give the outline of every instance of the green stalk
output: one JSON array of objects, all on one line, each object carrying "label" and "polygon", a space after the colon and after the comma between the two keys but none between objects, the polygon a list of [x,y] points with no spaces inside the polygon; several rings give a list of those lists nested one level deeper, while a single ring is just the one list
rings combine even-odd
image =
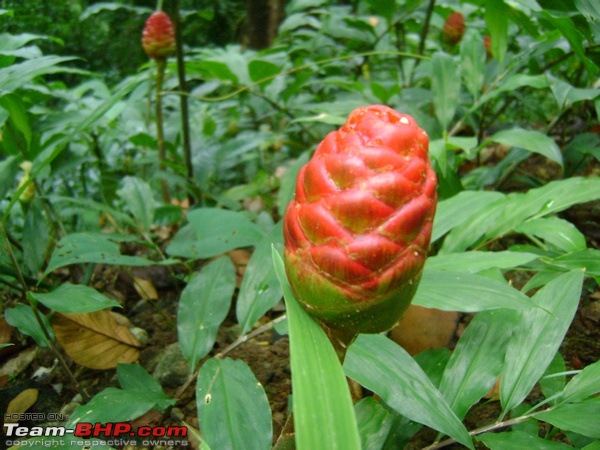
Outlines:
[{"label": "green stalk", "polygon": [[[156,118],[158,155],[159,163],[159,170],[164,173],[166,169],[166,152],[164,138],[163,116],[162,107],[162,94],[166,64],[166,58],[155,59],[157,64],[156,83],[155,114]],[[161,183],[162,197],[164,202],[167,203],[170,201],[170,197],[166,180],[161,179]]]}]

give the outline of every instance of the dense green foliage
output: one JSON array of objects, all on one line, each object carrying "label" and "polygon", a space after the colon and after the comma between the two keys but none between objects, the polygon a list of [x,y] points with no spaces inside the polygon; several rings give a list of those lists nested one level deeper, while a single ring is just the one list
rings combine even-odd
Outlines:
[{"label": "dense green foliage", "polygon": [[[585,231],[598,217],[572,224],[562,213],[575,205],[600,200],[600,125],[600,11],[593,1],[467,1],[361,0],[348,3],[323,0],[293,0],[287,4],[276,42],[260,52],[239,45],[242,2],[182,2],[185,90],[179,84],[175,57],[167,61],[163,89],[156,93],[156,64],[146,59],[139,43],[145,18],[154,7],[154,2],[4,1],[0,4],[0,235],[0,284],[4,319],[40,347],[50,347],[70,375],[62,350],[77,363],[97,369],[115,367],[71,351],[60,332],[69,314],[102,313],[116,304],[95,288],[95,270],[105,265],[126,268],[164,264],[183,289],[178,304],[177,333],[196,391],[200,432],[206,448],[269,448],[273,421],[265,394],[246,364],[213,353],[217,332],[233,307],[242,335],[251,331],[285,295],[288,306],[294,388],[298,396],[297,448],[315,450],[309,433],[328,443],[341,442],[350,448],[401,449],[424,424],[471,448],[474,436],[491,449],[504,449],[527,438],[530,448],[596,448],[600,434],[600,362],[567,374],[559,350],[582,297],[597,289],[600,272],[600,252]],[[452,353],[431,351],[413,358],[385,336],[361,335],[350,348],[342,367],[320,327],[299,308],[287,286],[276,250],[282,250],[281,218],[293,193],[296,175],[321,139],[359,105],[382,103],[413,116],[430,137],[430,153],[439,181],[439,204],[434,223],[431,253],[413,303],[425,307],[476,314]],[[121,389],[110,387],[76,410],[69,423],[132,420],[151,409],[167,412],[174,402],[142,367],[121,363],[116,371]],[[503,380],[498,396],[504,418],[514,421],[469,434],[462,420],[500,376]],[[443,35],[444,21],[454,11],[462,12],[467,27],[459,43],[451,45]],[[254,249],[238,290],[234,265],[225,254],[240,247]],[[351,411],[343,372],[379,396],[362,399]],[[159,171],[156,96],[160,95],[167,168]],[[337,404],[344,411],[334,418],[310,413]],[[523,403],[538,381],[542,392],[533,406]],[[135,362],[139,342],[124,343],[131,358],[119,362]],[[307,386],[318,377],[321,388],[322,396],[312,396]],[[190,167],[182,126],[190,123]],[[561,429],[569,443],[550,442]],[[190,114],[181,114],[181,95],[186,96]],[[550,431],[538,438],[538,421]],[[522,284],[508,283],[515,273]],[[258,434],[252,447],[247,434]]]}]

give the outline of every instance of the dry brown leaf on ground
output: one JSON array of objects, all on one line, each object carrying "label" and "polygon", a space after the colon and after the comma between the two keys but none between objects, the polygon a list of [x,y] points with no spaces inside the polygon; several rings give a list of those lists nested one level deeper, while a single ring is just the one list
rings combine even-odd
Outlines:
[{"label": "dry brown leaf on ground", "polygon": [[134,276],[134,280],[133,284],[136,291],[142,299],[147,300],[154,300],[158,299],[158,293],[151,280]]},{"label": "dry brown leaf on ground", "polygon": [[7,408],[6,413],[6,417],[10,418],[12,414],[20,414],[24,413],[34,404],[35,404],[38,398],[38,390],[33,388],[29,388],[31,389],[26,389],[21,392],[14,398],[10,402]]},{"label": "dry brown leaf on ground", "polygon": [[30,365],[36,357],[38,351],[38,347],[32,347],[22,351],[16,356],[8,361],[0,367],[0,377],[6,375],[13,378],[21,372]]},{"label": "dry brown leaf on ground", "polygon": [[411,305],[404,314],[397,325],[390,331],[390,338],[402,346],[410,355],[415,355],[425,350],[444,347],[448,345],[453,338],[456,331],[459,317],[459,313],[427,308],[415,305]]},{"label": "dry brown leaf on ground", "polygon": [[14,329],[14,327],[8,324],[5,319],[4,317],[0,317],[0,344],[3,344],[11,342],[11,338],[12,332]]},{"label": "dry brown leaf on ground", "polygon": [[114,368],[119,363],[128,363],[137,361],[139,357],[141,344],[130,331],[127,327],[118,323],[113,314],[106,310],[83,314],[56,314],[53,318],[52,324],[57,339],[68,355],[77,363],[93,369],[107,369]]},{"label": "dry brown leaf on ground", "polygon": [[243,249],[236,249],[227,253],[233,263],[235,267],[236,271],[236,286],[239,288],[241,285],[241,281],[243,278],[249,261],[252,255],[252,253],[247,250]]}]

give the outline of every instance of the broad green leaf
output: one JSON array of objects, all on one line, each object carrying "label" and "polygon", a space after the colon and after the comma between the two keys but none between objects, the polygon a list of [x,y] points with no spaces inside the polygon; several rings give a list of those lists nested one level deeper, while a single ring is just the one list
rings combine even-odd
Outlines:
[{"label": "broad green leaf", "polygon": [[15,184],[15,177],[19,169],[19,160],[17,156],[10,156],[0,162],[0,199],[3,199],[7,193]]},{"label": "broad green leaf", "polygon": [[[113,236],[100,233],[73,233],[66,236],[59,241],[51,257],[47,268],[42,277],[43,279],[50,273],[58,268],[73,264],[94,263],[101,264],[131,266],[146,266],[158,264],[159,263],[137,256],[121,255],[119,245],[115,242]],[[169,263],[167,260],[162,263]]]},{"label": "broad green leaf", "polygon": [[357,423],[361,441],[361,450],[381,450],[387,439],[394,421],[394,415],[376,400],[371,396],[361,400],[354,405]]},{"label": "broad green leaf", "polygon": [[89,6],[82,12],[79,18],[80,21],[83,21],[94,15],[105,11],[109,11],[113,12],[122,9],[133,12],[138,15],[150,14],[153,10],[150,8],[135,6],[113,2],[100,2]]},{"label": "broad green leaf", "polygon": [[299,158],[292,162],[291,162],[281,180],[281,185],[277,196],[279,216],[284,216],[288,203],[294,198],[294,192],[296,185],[296,181],[298,173],[302,166],[306,164],[310,158],[310,152],[304,152]]},{"label": "broad green leaf", "polygon": [[25,140],[26,148],[21,148],[21,150],[27,158],[31,158],[30,152],[30,148],[32,137],[32,130],[28,115],[27,108],[21,96],[14,94],[9,94],[0,97],[0,107],[7,111],[9,114],[9,118],[8,123],[11,125],[10,130],[10,134],[17,132],[22,135]]},{"label": "broad green leaf", "polygon": [[475,273],[492,268],[506,269],[513,268],[526,264],[538,258],[540,256],[533,253],[506,251],[492,252],[472,251],[457,253],[441,254],[429,257],[426,261],[425,270],[438,271],[449,271]]},{"label": "broad green leaf", "polygon": [[[506,198],[502,193],[493,191],[463,191],[446,200],[439,202],[437,206],[432,235],[432,243],[454,228],[464,223],[469,223],[471,218],[481,217],[480,211],[488,205],[494,202]],[[456,211],[460,211],[459,215]]]},{"label": "broad green leaf", "polygon": [[458,97],[460,89],[460,82],[459,67],[453,57],[443,52],[436,52],[433,56],[431,62],[432,72],[431,85],[435,114],[443,129],[447,130],[450,123],[454,116],[458,103]]},{"label": "broad green leaf", "polygon": [[74,428],[77,423],[94,423],[98,422],[102,423],[113,422],[129,421],[139,417],[155,407],[157,402],[155,396],[143,389],[136,389],[126,390],[112,387],[108,387],[96,395],[87,403],[75,408],[66,425],[67,428]]},{"label": "broad green leaf", "polygon": [[220,449],[243,450],[266,450],[271,449],[272,439],[272,423],[270,406],[263,388],[247,365],[242,360],[233,360],[228,358],[221,360],[213,358],[205,362],[199,370],[196,388],[196,398],[200,430],[204,438],[211,448]]},{"label": "broad green leaf", "polygon": [[476,99],[481,95],[484,78],[484,74],[486,55],[482,37],[478,32],[473,29],[467,29],[460,44],[461,70],[462,80],[470,94]]},{"label": "broad green leaf", "polygon": [[155,408],[161,411],[175,404],[176,400],[166,395],[158,381],[151,375],[139,364],[131,364],[121,363],[117,365],[117,374],[119,382],[123,389],[128,390],[137,390],[144,391],[147,398],[155,397],[156,402]]},{"label": "broad green leaf", "polygon": [[542,375],[552,360],[561,343],[577,309],[584,275],[582,270],[575,270],[564,274],[553,280],[537,292],[532,299],[541,308],[522,314],[521,324],[517,327],[514,337],[509,344],[506,355],[506,364],[502,376],[502,381],[500,391],[500,397],[504,414],[522,402]]},{"label": "broad green leaf", "polygon": [[507,284],[474,274],[447,271],[425,270],[412,303],[416,305],[450,311],[476,312],[486,310],[504,308],[522,310],[531,310],[537,307],[529,298]]},{"label": "broad green leaf", "polygon": [[293,397],[293,407],[296,447],[299,450],[311,450],[321,448],[331,450],[360,450],[360,440],[354,411],[346,379],[337,355],[331,343],[323,330],[312,317],[307,314],[296,299],[287,280],[283,262],[280,255],[273,248],[273,261],[278,278],[281,284],[286,304],[289,331]]},{"label": "broad green leaf", "polygon": [[[562,391],[565,386],[565,375],[558,376],[554,374],[563,373],[566,369],[565,362],[560,352],[557,352],[545,372],[543,377],[539,380],[540,387],[545,398],[549,398]],[[556,399],[552,402],[555,404],[560,400]]]},{"label": "broad green leaf", "polygon": [[154,220],[155,208],[153,194],[149,185],[144,181],[136,177],[127,176],[123,180],[122,187],[118,192],[121,198],[135,219],[140,229],[145,232],[149,232]]},{"label": "broad green leaf", "polygon": [[360,335],[347,351],[344,367],[347,376],[355,380],[368,389],[380,396],[385,403],[402,415],[416,422],[421,423],[450,436],[469,448],[474,448],[470,437],[465,427],[452,411],[442,396],[419,366],[406,351],[386,337],[381,335]]},{"label": "broad green leaf", "polygon": [[600,96],[600,89],[594,88],[577,88],[564,80],[553,76],[548,72],[546,76],[548,80],[550,88],[558,104],[559,108],[564,109],[578,102],[585,101],[591,101]]},{"label": "broad green leaf", "polygon": [[535,417],[540,420],[547,422],[561,429],[575,432],[596,439],[600,438],[600,397],[596,397],[585,401],[574,403],[563,403],[549,410],[538,413]]},{"label": "broad green leaf", "polygon": [[508,39],[508,28],[509,8],[503,0],[492,0],[485,3],[485,12],[484,17],[490,34],[491,50],[492,55],[501,63],[502,63],[506,55]]},{"label": "broad green leaf", "polygon": [[25,217],[25,223],[23,229],[22,244],[24,261],[31,273],[37,275],[46,261],[51,243],[51,226],[46,216],[42,201],[38,198],[34,198],[30,205]]},{"label": "broad green leaf", "polygon": [[490,141],[498,143],[511,147],[516,147],[524,149],[534,153],[538,153],[562,165],[563,164],[561,151],[553,139],[546,135],[537,131],[523,129],[519,127],[500,131],[487,138]]},{"label": "broad green leaf", "polygon": [[249,331],[257,320],[261,317],[281,299],[282,294],[281,287],[272,264],[265,264],[269,259],[272,252],[272,244],[278,249],[282,249],[283,240],[282,221],[276,225],[271,230],[256,247],[247,266],[236,302],[236,315],[243,334]]},{"label": "broad green leaf", "polygon": [[190,281],[183,291],[179,302],[177,326],[179,341],[182,351],[192,371],[200,359],[211,351],[214,345],[219,327],[226,317],[230,307],[235,286],[235,269],[229,257],[225,256],[215,260],[203,267],[199,273]]},{"label": "broad green leaf", "polygon": [[265,81],[259,85],[263,87],[267,85],[272,79],[274,77],[281,72],[282,68],[278,65],[272,62],[264,60],[253,60],[248,63],[248,71],[250,77],[253,82]]},{"label": "broad green leaf", "polygon": [[529,219],[543,217],[563,210],[573,205],[599,199],[600,195],[600,178],[584,178],[574,177],[563,180],[553,181],[544,186],[530,190],[526,193],[510,193],[503,199],[497,200],[485,206],[463,226],[454,228],[446,238],[442,248],[442,253],[462,251],[481,240],[488,241],[504,235],[512,231],[522,223]]},{"label": "broad green leaf", "polygon": [[578,402],[600,392],[600,361],[598,361],[586,367],[569,382],[564,389],[561,401],[566,402]]},{"label": "broad green leaf", "polygon": [[52,310],[62,313],[82,313],[91,312],[113,307],[122,307],[117,301],[108,298],[93,288],[83,285],[75,285],[68,283],[64,283],[51,292],[47,293],[28,292],[28,298],[41,303]]},{"label": "broad green leaf", "polygon": [[438,388],[447,364],[452,353],[446,348],[439,348],[437,349],[432,349],[426,350],[414,356],[414,359],[421,368],[427,375],[435,387]]},{"label": "broad green leaf", "polygon": [[[15,306],[4,311],[4,316],[7,323],[17,328],[21,334],[25,334],[32,337],[40,347],[49,347],[50,344],[32,309],[29,305],[17,304]],[[54,333],[50,324],[45,316],[38,312],[44,327],[52,340],[55,340]]]},{"label": "broad green leaf", "polygon": [[76,58],[70,57],[53,56],[45,56],[15,64],[5,68],[0,69],[0,96],[3,96],[18,89],[37,77],[44,75],[70,71],[71,69],[60,66],[61,63],[74,60]]},{"label": "broad green leaf", "polygon": [[566,450],[574,448],[563,443],[545,440],[535,435],[529,434],[519,431],[511,431],[509,432],[491,433],[491,432],[480,435],[476,439],[482,442],[491,450],[522,450],[526,448],[538,450]]},{"label": "broad green leaf", "polygon": [[515,231],[521,233],[541,239],[556,249],[563,252],[570,253],[581,251],[586,249],[586,245],[585,236],[571,223],[563,219],[556,217],[548,217],[529,220],[515,227]]},{"label": "broad green leaf", "polygon": [[480,312],[470,323],[460,338],[453,353],[446,367],[439,389],[451,408],[460,419],[464,418],[471,406],[480,400],[496,382],[503,366],[506,349],[515,327],[519,322],[518,314],[513,310],[497,310]]},{"label": "broad green leaf", "polygon": [[541,261],[549,265],[553,269],[559,269],[565,271],[584,267],[586,276],[591,276],[595,277],[600,276],[600,250],[590,248],[582,251],[561,256],[553,259],[541,258]]},{"label": "broad green leaf", "polygon": [[190,212],[187,216],[195,234],[195,240],[189,241],[189,230],[185,231],[186,235],[178,239],[179,232],[166,250],[171,255],[202,259],[213,257],[241,247],[253,246],[260,242],[264,236],[260,228],[247,217],[245,213],[215,208],[200,208]]},{"label": "broad green leaf", "polygon": [[545,75],[514,74],[502,80],[502,82],[496,87],[483,94],[479,102],[481,105],[504,92],[510,92],[515,91],[523,87],[530,87],[536,89],[541,89],[549,87],[548,81]]}]

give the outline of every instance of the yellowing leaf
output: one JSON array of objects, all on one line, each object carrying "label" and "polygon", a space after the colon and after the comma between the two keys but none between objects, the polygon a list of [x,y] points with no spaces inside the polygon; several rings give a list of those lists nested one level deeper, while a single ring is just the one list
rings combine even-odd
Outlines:
[{"label": "yellowing leaf", "polygon": [[57,339],[69,356],[77,363],[93,369],[107,369],[114,368],[119,363],[130,363],[138,360],[140,353],[139,349],[141,345],[126,326],[119,324],[112,313],[105,310],[91,313],[79,314],[56,314],[53,319],[53,328]]},{"label": "yellowing leaf", "polygon": [[147,300],[153,300],[158,299],[158,293],[151,280],[146,279],[137,277],[134,276],[134,287],[136,291],[142,299]]},{"label": "yellowing leaf", "polygon": [[6,414],[9,418],[13,414],[20,414],[25,412],[37,401],[38,397],[38,389],[31,388],[23,391],[11,400],[7,408]]}]

